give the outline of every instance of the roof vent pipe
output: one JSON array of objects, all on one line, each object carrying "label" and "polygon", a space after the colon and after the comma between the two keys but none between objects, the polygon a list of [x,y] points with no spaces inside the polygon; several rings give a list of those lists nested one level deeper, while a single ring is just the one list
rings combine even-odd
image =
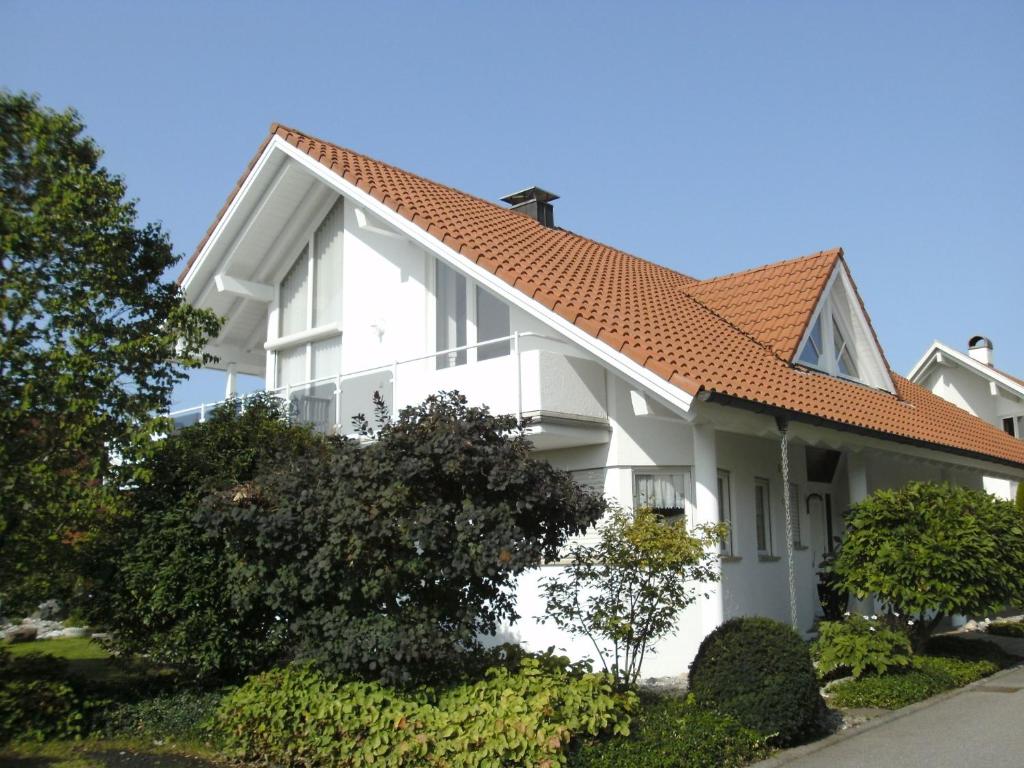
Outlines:
[{"label": "roof vent pipe", "polygon": [[988,366],[993,366],[993,346],[991,341],[986,337],[978,335],[973,337],[969,340],[969,348],[968,352],[970,357]]},{"label": "roof vent pipe", "polygon": [[548,227],[554,228],[554,219],[552,201],[557,200],[559,196],[538,187],[531,187],[501,198],[502,201],[508,203],[513,211],[527,216]]}]

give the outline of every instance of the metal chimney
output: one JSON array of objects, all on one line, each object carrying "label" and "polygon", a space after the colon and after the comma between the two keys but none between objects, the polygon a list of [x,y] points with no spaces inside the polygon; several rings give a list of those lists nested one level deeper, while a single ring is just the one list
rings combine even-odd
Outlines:
[{"label": "metal chimney", "polygon": [[502,201],[508,203],[513,211],[520,213],[534,219],[543,225],[554,228],[554,219],[552,201],[557,200],[559,196],[538,187],[531,187],[501,198]]},{"label": "metal chimney", "polygon": [[969,340],[969,348],[968,353],[970,357],[988,366],[993,366],[993,346],[991,341],[986,337],[978,335],[973,337]]}]

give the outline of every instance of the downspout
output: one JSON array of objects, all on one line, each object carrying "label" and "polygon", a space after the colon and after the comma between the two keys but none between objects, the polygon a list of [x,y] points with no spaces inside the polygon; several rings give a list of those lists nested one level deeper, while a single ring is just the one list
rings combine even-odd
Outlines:
[{"label": "downspout", "polygon": [[788,420],[779,416],[776,420],[781,435],[780,444],[780,457],[783,486],[783,496],[785,516],[790,619],[791,627],[798,632],[797,603],[794,560],[792,501],[790,496],[788,434]]}]

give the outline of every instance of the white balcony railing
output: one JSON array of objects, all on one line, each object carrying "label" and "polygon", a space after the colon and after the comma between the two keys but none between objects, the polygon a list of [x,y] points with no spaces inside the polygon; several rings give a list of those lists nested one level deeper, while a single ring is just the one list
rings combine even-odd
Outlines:
[{"label": "white balcony railing", "polygon": [[[380,392],[392,415],[406,405],[421,402],[427,395],[442,390],[459,389],[472,403],[485,403],[496,413],[512,413],[521,419],[525,411],[536,412],[543,410],[592,419],[606,418],[602,373],[598,364],[553,350],[552,345],[570,346],[565,341],[533,332],[521,332],[504,337],[452,348],[378,366],[314,379],[265,391],[280,397],[294,420],[311,424],[320,431],[336,434],[353,433],[352,419],[359,413],[372,417],[374,392]],[[225,400],[170,411],[169,415],[177,428],[204,421],[210,412]],[[501,345],[509,351],[483,359],[488,349]],[[547,379],[541,371],[551,371]]]}]

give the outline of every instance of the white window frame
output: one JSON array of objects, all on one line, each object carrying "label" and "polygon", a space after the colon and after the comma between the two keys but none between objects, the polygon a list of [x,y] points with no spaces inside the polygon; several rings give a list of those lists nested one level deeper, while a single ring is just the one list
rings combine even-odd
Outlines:
[{"label": "white window frame", "polygon": [[[463,276],[465,287],[465,344],[468,348],[463,353],[450,353],[447,360],[436,359],[435,364],[439,369],[456,367],[477,362],[479,350],[505,349],[501,354],[483,354],[484,360],[510,356],[511,352],[511,344],[506,342],[503,348],[499,343],[486,347],[478,347],[479,342],[478,291],[485,291],[500,302],[508,312],[510,330],[513,317],[512,308],[506,301],[492,291],[440,259],[434,258],[432,267],[429,271],[428,283],[431,295],[429,321],[431,330],[430,347],[435,352],[442,352],[438,347],[439,332],[437,318],[439,296],[441,289],[438,283],[438,272],[441,268]],[[458,346],[448,339],[448,349]]]},{"label": "white window frame", "polygon": [[[689,527],[695,519],[693,476],[692,466],[652,467],[637,466],[632,469],[632,484],[633,506],[634,510],[646,505],[640,503],[638,488],[638,480],[640,476],[658,476],[683,475],[683,490],[684,500],[681,514]],[[675,523],[681,515],[665,515],[664,520]]]},{"label": "white window frame", "polygon": [[[826,296],[820,305],[808,326],[806,337],[800,347],[795,363],[829,374],[833,376],[858,383],[866,383],[862,377],[863,365],[853,340],[856,338],[842,314],[834,310],[832,296]],[[842,335],[845,346],[859,374],[854,376],[839,371],[834,330],[837,324]],[[811,332],[820,321],[822,348],[817,365],[801,359],[802,352],[810,342]]]},{"label": "white window frame", "polygon": [[[773,545],[771,505],[771,484],[769,478],[759,477],[754,477],[754,514],[755,542],[759,556],[772,557],[774,554]],[[764,512],[764,518],[761,527],[764,531],[765,539],[765,548],[762,548],[762,543],[758,534],[758,521],[759,515],[757,507],[758,488],[763,488]]]},{"label": "white window frame", "polygon": [[734,523],[732,511],[732,499],[731,478],[730,471],[723,469],[717,469],[718,513],[719,522],[728,525],[728,531],[721,544],[720,550],[723,557],[735,557]]}]

